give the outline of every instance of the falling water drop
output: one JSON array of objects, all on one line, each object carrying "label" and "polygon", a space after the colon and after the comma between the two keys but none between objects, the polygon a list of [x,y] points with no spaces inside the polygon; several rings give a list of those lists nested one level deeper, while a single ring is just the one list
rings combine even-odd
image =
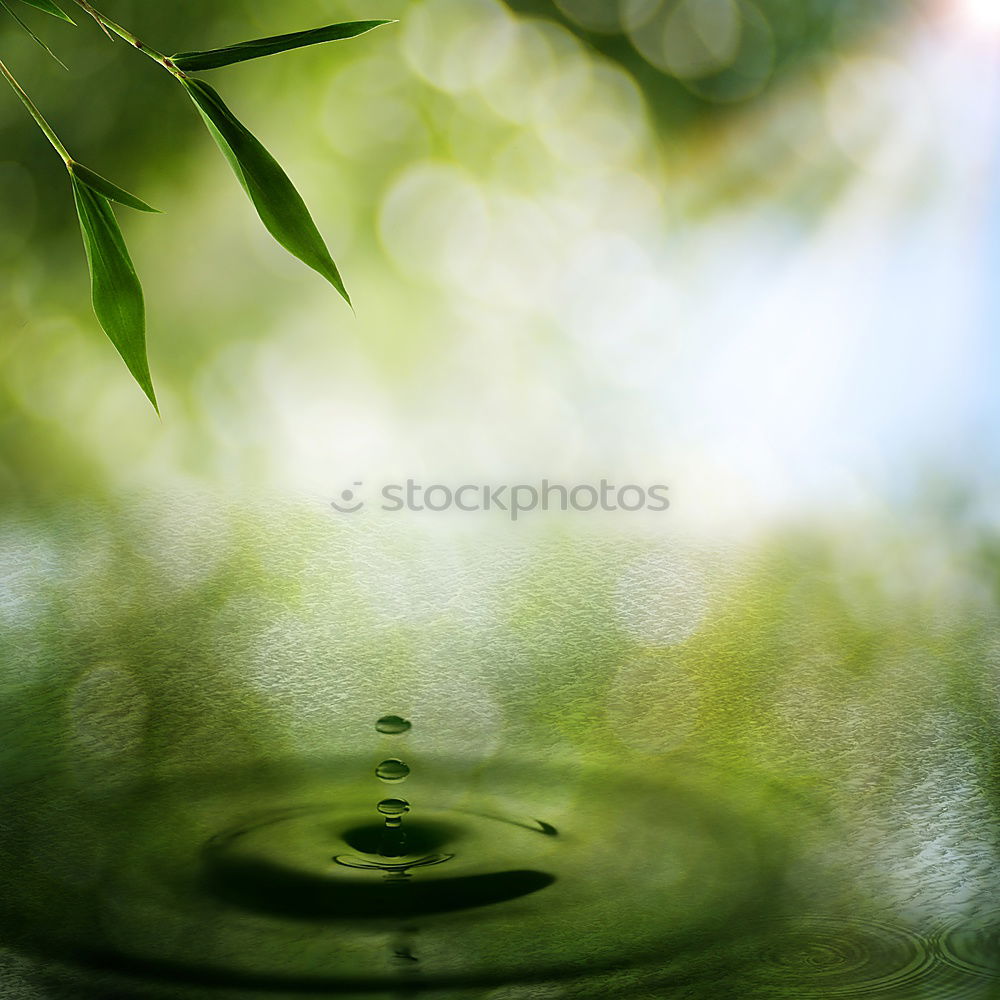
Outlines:
[{"label": "falling water drop", "polygon": [[409,803],[405,800],[396,798],[388,798],[379,802],[376,809],[384,818],[385,826],[379,845],[379,854],[385,857],[400,857],[406,853],[407,843],[407,835],[402,828],[402,818],[410,809]]},{"label": "falling water drop", "polygon": [[379,802],[377,806],[378,811],[386,817],[387,823],[390,819],[401,821],[402,816],[406,814],[410,808],[409,803],[405,800],[397,798],[387,798]]},{"label": "falling water drop", "polygon": [[401,760],[394,758],[389,758],[381,762],[376,768],[375,773],[378,778],[387,783],[394,783],[399,782],[407,778],[410,773],[410,767]]},{"label": "falling water drop", "polygon": [[380,733],[390,735],[398,735],[406,732],[411,729],[411,724],[408,720],[396,715],[387,715],[380,718],[375,725],[376,730]]}]

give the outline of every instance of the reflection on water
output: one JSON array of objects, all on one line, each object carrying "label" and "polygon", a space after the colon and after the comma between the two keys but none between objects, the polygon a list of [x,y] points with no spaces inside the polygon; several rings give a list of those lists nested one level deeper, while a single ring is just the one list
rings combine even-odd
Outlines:
[{"label": "reflection on water", "polygon": [[[371,846],[369,784],[357,782],[359,760],[318,761],[314,766],[188,775],[137,790],[128,800],[102,802],[109,859],[99,885],[74,897],[40,871],[23,881],[11,906],[23,915],[30,901],[61,895],[61,907],[78,919],[58,930],[49,918],[20,924],[26,947],[44,956],[129,971],[155,981],[284,991],[389,989],[397,976],[384,942],[402,920],[421,920],[421,986],[467,988],[555,979],[571,981],[623,966],[653,969],[672,978],[687,976],[706,943],[730,937],[749,919],[777,906],[766,901],[788,860],[781,828],[758,811],[764,794],[787,823],[791,809],[776,789],[749,795],[726,775],[706,773],[692,762],[660,772],[654,781],[634,772],[576,772],[509,761],[494,761],[473,781],[445,761],[426,760],[419,821],[410,831],[414,857],[397,859],[407,881],[387,880],[385,864],[347,865],[343,857]],[[518,788],[554,788],[571,784],[575,800],[568,825],[533,824],[469,810],[487,787],[496,801],[518,804]]]},{"label": "reflection on water", "polygon": [[[788,998],[856,997],[915,998],[988,997],[996,979],[1000,913],[980,914],[941,931],[843,908],[844,890],[813,854],[835,832],[811,813],[801,794],[701,765],[691,759],[676,759],[652,777],[632,771],[572,772],[510,761],[493,762],[475,781],[516,807],[519,788],[574,785],[574,805],[559,827],[446,804],[477,798],[467,776],[429,758],[420,821],[410,828],[412,856],[396,860],[405,881],[389,878],[377,852],[379,825],[371,820],[368,784],[356,782],[359,760],[338,760],[228,772],[187,774],[137,790],[127,799],[104,798],[91,818],[108,848],[99,878],[75,889],[32,859],[33,825],[50,815],[36,805],[72,791],[38,783],[7,793],[8,804],[19,806],[20,835],[6,831],[2,933],[28,955],[77,968],[81,989],[102,997],[101,977],[125,975],[134,996],[201,996],[205,990],[267,991],[272,995],[424,992],[485,997],[505,984],[559,990],[562,997],[628,996]],[[69,812],[80,805],[67,797],[60,805]],[[419,927],[419,961],[414,953],[414,927]]]},{"label": "reflection on water", "polygon": [[[25,592],[0,644],[13,668],[2,677],[6,766],[0,786],[0,935],[12,958],[4,993],[29,998],[371,995],[533,1000],[883,997],[887,1000],[992,1000],[1000,973],[997,758],[997,645],[975,573],[949,555],[949,578],[911,572],[905,544],[872,552],[793,539],[739,562],[735,555],[684,551],[685,587],[702,587],[689,629],[652,628],[670,605],[677,546],[656,550],[646,540],[555,544],[529,557],[447,539],[450,563],[407,537],[331,536],[329,524],[303,517],[292,526],[303,543],[294,553],[255,526],[188,588],[158,577],[156,559],[126,547],[97,564],[73,558],[84,531],[51,534],[54,563],[74,570]],[[345,571],[382,547],[411,569],[437,567],[435,590],[410,595],[419,613],[388,618],[367,608],[383,598]],[[497,592],[470,593],[486,561]],[[386,848],[384,829],[399,819],[408,838]]]}]

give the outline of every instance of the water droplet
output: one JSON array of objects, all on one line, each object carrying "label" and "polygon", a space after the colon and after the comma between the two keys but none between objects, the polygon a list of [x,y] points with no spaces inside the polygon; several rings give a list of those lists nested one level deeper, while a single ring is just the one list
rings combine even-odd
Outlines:
[{"label": "water droplet", "polygon": [[410,807],[406,800],[395,798],[388,798],[379,802],[377,806],[378,811],[384,816],[388,818],[400,818],[409,811]]},{"label": "water droplet", "polygon": [[375,725],[376,730],[380,733],[391,735],[396,735],[404,733],[410,730],[412,725],[409,721],[395,715],[388,715],[380,718]]},{"label": "water droplet", "polygon": [[391,758],[382,761],[377,767],[375,771],[377,777],[386,782],[394,783],[404,780],[410,773],[410,768],[402,760]]}]

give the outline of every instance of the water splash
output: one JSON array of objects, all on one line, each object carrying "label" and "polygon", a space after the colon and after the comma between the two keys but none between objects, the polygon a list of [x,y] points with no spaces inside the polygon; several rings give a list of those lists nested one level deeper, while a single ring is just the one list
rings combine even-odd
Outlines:
[{"label": "water splash", "polygon": [[[690,761],[646,771],[618,772],[496,757],[474,776],[448,759],[422,757],[420,805],[403,815],[409,844],[394,858],[378,853],[387,817],[375,808],[374,781],[362,755],[345,758],[171,776],[123,803],[118,824],[100,828],[113,864],[99,886],[69,901],[80,935],[36,923],[24,930],[35,952],[56,958],[88,953],[91,963],[136,972],[141,978],[277,994],[392,994],[408,984],[392,955],[402,921],[420,921],[420,990],[473,991],[584,977],[595,982],[626,968],[650,981],[649,995],[669,995],[673,983],[692,983],[707,942],[731,942],[765,917],[785,866],[783,831],[792,826],[794,799],[748,798],[745,784],[712,767],[699,773]],[[528,820],[548,788],[558,803],[571,788],[573,809],[544,819]],[[61,881],[43,901],[49,913],[68,894]]]}]

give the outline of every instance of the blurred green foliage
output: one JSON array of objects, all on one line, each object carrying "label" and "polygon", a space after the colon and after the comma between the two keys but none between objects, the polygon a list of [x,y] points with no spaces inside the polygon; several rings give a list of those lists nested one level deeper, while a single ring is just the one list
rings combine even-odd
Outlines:
[{"label": "blurred green foliage", "polygon": [[[827,207],[855,166],[823,129],[811,94],[775,116],[811,146],[808,156],[793,148],[785,131],[753,118],[767,94],[732,106],[747,109],[747,125],[707,138],[702,131],[671,139],[664,175],[661,150],[648,131],[642,94],[657,115],[679,122],[696,113],[716,122],[711,103],[657,70],[655,87],[634,52],[620,64],[644,80],[640,91],[625,71],[574,40],[579,33],[530,16],[516,29],[498,1],[463,4],[387,1],[384,13],[402,20],[377,43],[305,50],[226,70],[226,101],[250,129],[260,132],[302,192],[333,252],[366,295],[356,339],[344,339],[351,322],[307,301],[305,286],[248,231],[246,206],[233,194],[192,109],[158,68],[83,22],[77,29],[49,20],[51,41],[73,72],[71,79],[10,25],[0,37],[3,52],[68,144],[88,165],[164,209],[164,218],[121,220],[138,269],[145,276],[153,367],[164,381],[170,423],[186,437],[168,448],[189,474],[205,473],[234,434],[248,445],[247,468],[262,460],[265,449],[253,445],[261,345],[285,343],[323,360],[330,375],[362,366],[405,406],[464,356],[460,345],[470,338],[462,301],[490,302],[476,322],[521,300],[536,311],[527,325],[513,315],[509,323],[542,334],[537,343],[556,343],[547,328],[575,321],[553,281],[519,248],[569,247],[609,228],[653,247],[678,219],[757,195],[811,214]],[[111,415],[130,403],[115,392],[108,356],[92,338],[78,240],[63,172],[14,101],[1,102],[0,262],[9,278],[2,308],[5,414],[0,477],[12,491],[52,488],[28,473],[34,466],[60,481],[88,463],[127,466],[135,454],[125,427]],[[343,1],[321,12],[306,0],[276,10],[243,3],[112,4],[109,13],[164,50],[210,47],[315,24],[318,16],[349,19],[372,13],[363,3]],[[787,67],[847,51],[845,37],[816,29],[787,39]],[[864,22],[852,5],[817,7],[816,23]],[[207,440],[201,429],[221,420]]]},{"label": "blurred green foliage", "polygon": [[507,0],[512,8],[523,14],[551,18],[568,27],[597,52],[621,65],[640,83],[655,119],[672,134],[705,124],[768,94],[772,89],[859,41],[866,33],[903,12],[907,0],[758,0],[755,4],[740,0]]}]

